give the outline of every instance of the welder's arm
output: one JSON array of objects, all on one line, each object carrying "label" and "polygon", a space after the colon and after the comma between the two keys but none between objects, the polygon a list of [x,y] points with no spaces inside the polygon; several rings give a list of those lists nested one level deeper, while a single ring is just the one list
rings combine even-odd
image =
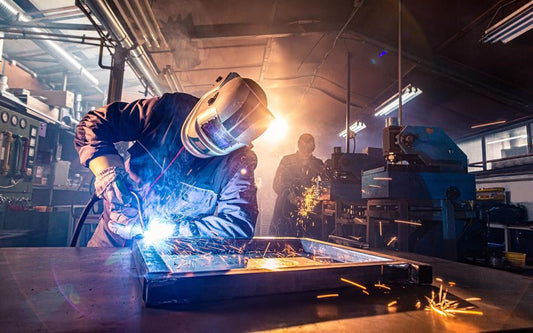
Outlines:
[{"label": "welder's arm", "polygon": [[[113,165],[122,163],[114,144],[121,141],[131,141],[139,139],[149,130],[150,125],[156,122],[152,119],[157,117],[156,107],[160,99],[158,98],[143,99],[130,103],[116,102],[87,113],[76,127],[76,134],[74,140],[75,147],[78,152],[81,164],[85,166],[89,166],[95,174],[106,168],[105,163]],[[91,162],[102,156],[105,158],[96,160],[93,165]]]},{"label": "welder's arm", "polygon": [[287,168],[286,163],[286,159],[282,158],[279,165],[278,165],[273,182],[273,188],[275,192],[277,195],[281,195],[288,187],[286,177],[286,170]]},{"label": "welder's arm", "polygon": [[211,238],[215,237],[230,238],[253,238],[258,212],[254,171],[257,161],[254,153],[253,155],[240,160],[239,164],[233,165],[231,169],[236,171],[228,174],[230,178],[222,189],[219,198],[215,215],[205,217],[200,220],[182,223],[179,227],[180,236],[185,237]]},{"label": "welder's arm", "polygon": [[88,166],[95,176],[95,193],[99,198],[104,199],[104,204],[109,213],[109,220],[107,224],[109,230],[125,239],[129,239],[142,232],[139,219],[138,204],[130,192],[135,189],[135,185],[124,168],[124,163],[113,144],[117,142],[135,140],[141,136],[146,126],[146,121],[152,113],[153,106],[157,103],[156,99],[151,100],[139,100],[130,104],[117,102],[87,113],[80,122],[76,129],[76,134],[74,142],[80,157],[80,161],[83,165]]}]

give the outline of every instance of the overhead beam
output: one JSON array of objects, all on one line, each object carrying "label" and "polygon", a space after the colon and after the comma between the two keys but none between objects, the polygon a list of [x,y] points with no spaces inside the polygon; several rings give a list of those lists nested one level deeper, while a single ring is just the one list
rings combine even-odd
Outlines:
[{"label": "overhead beam", "polygon": [[284,24],[277,22],[271,25],[253,24],[238,24],[196,25],[189,27],[185,27],[189,33],[189,37],[193,40],[198,40],[232,38],[243,38],[247,37],[254,38],[274,38],[287,37],[293,35],[300,35],[321,32],[330,32],[339,31],[342,25],[338,22],[329,22],[325,23],[313,21],[298,21]]}]

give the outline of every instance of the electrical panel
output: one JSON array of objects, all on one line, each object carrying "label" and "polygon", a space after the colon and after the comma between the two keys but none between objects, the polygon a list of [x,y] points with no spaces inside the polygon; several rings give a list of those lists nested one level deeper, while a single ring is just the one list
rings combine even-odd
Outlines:
[{"label": "electrical panel", "polygon": [[34,175],[40,122],[23,114],[0,106],[0,201],[8,201],[11,203],[18,200],[31,200],[32,184]]}]

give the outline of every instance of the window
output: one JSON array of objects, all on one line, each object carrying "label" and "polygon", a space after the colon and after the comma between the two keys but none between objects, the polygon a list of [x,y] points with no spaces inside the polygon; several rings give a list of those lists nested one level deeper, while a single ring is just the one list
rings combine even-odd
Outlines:
[{"label": "window", "polygon": [[[469,164],[483,161],[482,154],[482,149],[481,138],[476,138],[467,140],[457,144],[463,152],[467,155]],[[472,167],[468,167],[468,172],[481,171],[482,169],[481,163],[480,166]]]},{"label": "window", "polygon": [[[519,127],[487,135],[485,139],[486,159],[487,161],[500,159],[523,155],[527,154],[527,133],[526,126]],[[489,163],[486,168],[490,169],[497,167],[503,167],[507,166],[507,162],[504,161]]]}]

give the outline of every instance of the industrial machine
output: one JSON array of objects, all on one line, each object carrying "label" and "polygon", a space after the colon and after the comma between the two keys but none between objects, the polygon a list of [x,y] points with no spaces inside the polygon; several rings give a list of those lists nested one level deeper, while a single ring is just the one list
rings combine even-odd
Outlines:
[{"label": "industrial machine", "polygon": [[0,187],[2,190],[0,197],[0,202],[4,204],[16,204],[23,205],[27,203],[31,200],[32,184],[35,172],[36,153],[39,136],[38,135],[39,121],[33,119],[23,114],[7,108],[0,106]]},{"label": "industrial machine", "polygon": [[388,246],[393,245],[403,251],[410,251],[457,260],[482,248],[481,232],[476,224],[475,213],[472,202],[476,197],[475,177],[467,172],[467,157],[455,143],[439,127],[409,126],[400,126],[392,124],[383,130],[383,155],[388,164],[362,173],[362,198],[367,199],[366,215],[367,219],[367,241],[371,247]]},{"label": "industrial machine", "polygon": [[363,149],[362,153],[343,153],[340,147],[335,147],[328,164],[328,170],[330,182],[330,199],[323,202],[322,214],[326,220],[333,219],[334,229],[329,231],[329,239],[347,245],[361,247],[366,247],[366,240],[364,236],[366,233],[366,199],[362,199],[362,187],[361,179],[363,171],[385,165],[382,149],[369,147]]}]

